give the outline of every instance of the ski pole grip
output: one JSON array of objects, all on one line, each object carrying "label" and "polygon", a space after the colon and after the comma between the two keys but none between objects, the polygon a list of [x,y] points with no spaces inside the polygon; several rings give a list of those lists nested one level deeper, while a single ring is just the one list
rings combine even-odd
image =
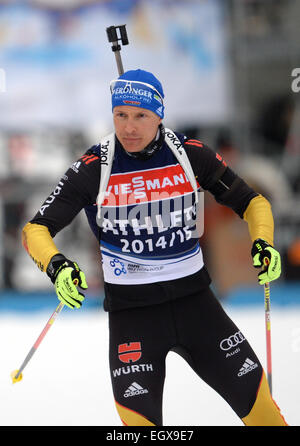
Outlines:
[{"label": "ski pole grip", "polygon": [[121,47],[118,43],[118,40],[117,31],[115,26],[112,26],[106,29],[108,38],[108,41],[112,43],[112,50],[113,52],[122,50],[121,49]]},{"label": "ski pole grip", "polygon": [[122,25],[118,28],[120,29],[121,40],[123,45],[125,45],[129,44],[126,28],[126,25]]},{"label": "ski pole grip", "polygon": [[108,41],[111,42],[116,42],[118,40],[116,28],[115,26],[111,26],[107,28],[106,29],[107,34],[108,38]]},{"label": "ski pole grip", "polygon": [[[112,51],[120,51],[121,47],[118,43],[120,40],[123,46],[129,44],[126,28],[126,25],[120,25],[118,26],[111,26],[107,28],[106,29],[108,40],[108,41],[112,43]],[[119,32],[119,37],[118,34],[118,30]]]},{"label": "ski pole grip", "polygon": [[[114,52],[117,65],[119,74],[120,75],[124,73],[123,65],[120,52],[121,50],[121,46],[119,43],[120,40],[123,45],[127,45],[129,43],[126,30],[126,25],[120,25],[118,26],[111,26],[107,28],[106,29],[108,40],[112,45],[112,51]],[[118,36],[118,32],[119,30],[119,34]]]}]

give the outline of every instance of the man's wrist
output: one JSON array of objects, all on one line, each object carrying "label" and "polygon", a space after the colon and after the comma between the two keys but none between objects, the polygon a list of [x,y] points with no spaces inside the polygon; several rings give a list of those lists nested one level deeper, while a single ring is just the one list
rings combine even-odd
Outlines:
[{"label": "man's wrist", "polygon": [[61,254],[55,254],[51,259],[47,267],[46,272],[46,273],[53,283],[55,283],[56,275],[56,273],[60,266],[67,260],[65,256]]}]

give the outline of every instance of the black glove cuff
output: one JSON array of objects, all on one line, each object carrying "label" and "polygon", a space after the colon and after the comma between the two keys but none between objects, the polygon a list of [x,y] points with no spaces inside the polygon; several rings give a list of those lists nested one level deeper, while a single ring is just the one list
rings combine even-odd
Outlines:
[{"label": "black glove cuff", "polygon": [[53,256],[50,261],[47,268],[46,273],[53,283],[55,283],[58,271],[62,265],[66,262],[70,263],[69,262],[69,261],[64,255],[60,254],[57,254]]},{"label": "black glove cuff", "polygon": [[253,257],[258,253],[260,253],[263,251],[268,247],[271,247],[271,245],[264,240],[262,239],[256,239],[253,243],[251,251],[252,258]]}]

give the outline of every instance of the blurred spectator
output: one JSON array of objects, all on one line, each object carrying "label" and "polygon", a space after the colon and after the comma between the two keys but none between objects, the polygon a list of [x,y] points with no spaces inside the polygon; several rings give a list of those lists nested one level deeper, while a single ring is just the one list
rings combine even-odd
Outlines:
[{"label": "blurred spectator", "polygon": [[[249,236],[247,224],[237,216],[231,209],[218,205],[208,193],[205,198],[206,217],[205,222],[205,231],[203,239],[205,253],[212,277],[218,288],[219,295],[224,296],[233,288],[244,285],[257,285],[257,273],[251,266],[251,258],[250,253],[252,243]],[[243,153],[236,146],[233,141],[229,130],[224,129],[220,131],[216,139],[215,149],[223,158],[227,164],[231,167],[252,187],[268,199],[275,207],[283,200],[291,200],[292,193],[288,182],[284,175],[278,170],[278,166],[268,157],[256,154]],[[226,261],[229,251],[231,255],[230,262]]]},{"label": "blurred spectator", "polygon": [[245,153],[239,150],[234,143],[229,130],[224,130],[220,131],[216,141],[216,150],[234,170],[252,186],[259,193],[265,196],[273,205],[292,198],[292,190],[290,185],[288,179],[280,169],[278,169],[278,165],[269,154],[259,154],[254,152]]}]

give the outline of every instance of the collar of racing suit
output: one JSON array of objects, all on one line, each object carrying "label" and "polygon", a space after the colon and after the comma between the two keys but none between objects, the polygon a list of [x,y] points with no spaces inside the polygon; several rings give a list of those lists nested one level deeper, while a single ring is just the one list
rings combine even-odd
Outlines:
[{"label": "collar of racing suit", "polygon": [[165,131],[164,128],[162,124],[160,124],[158,128],[158,130],[156,136],[145,148],[138,152],[127,152],[123,147],[120,142],[116,136],[116,139],[120,145],[127,155],[133,158],[145,161],[152,157],[153,155],[161,149],[164,142]]}]

